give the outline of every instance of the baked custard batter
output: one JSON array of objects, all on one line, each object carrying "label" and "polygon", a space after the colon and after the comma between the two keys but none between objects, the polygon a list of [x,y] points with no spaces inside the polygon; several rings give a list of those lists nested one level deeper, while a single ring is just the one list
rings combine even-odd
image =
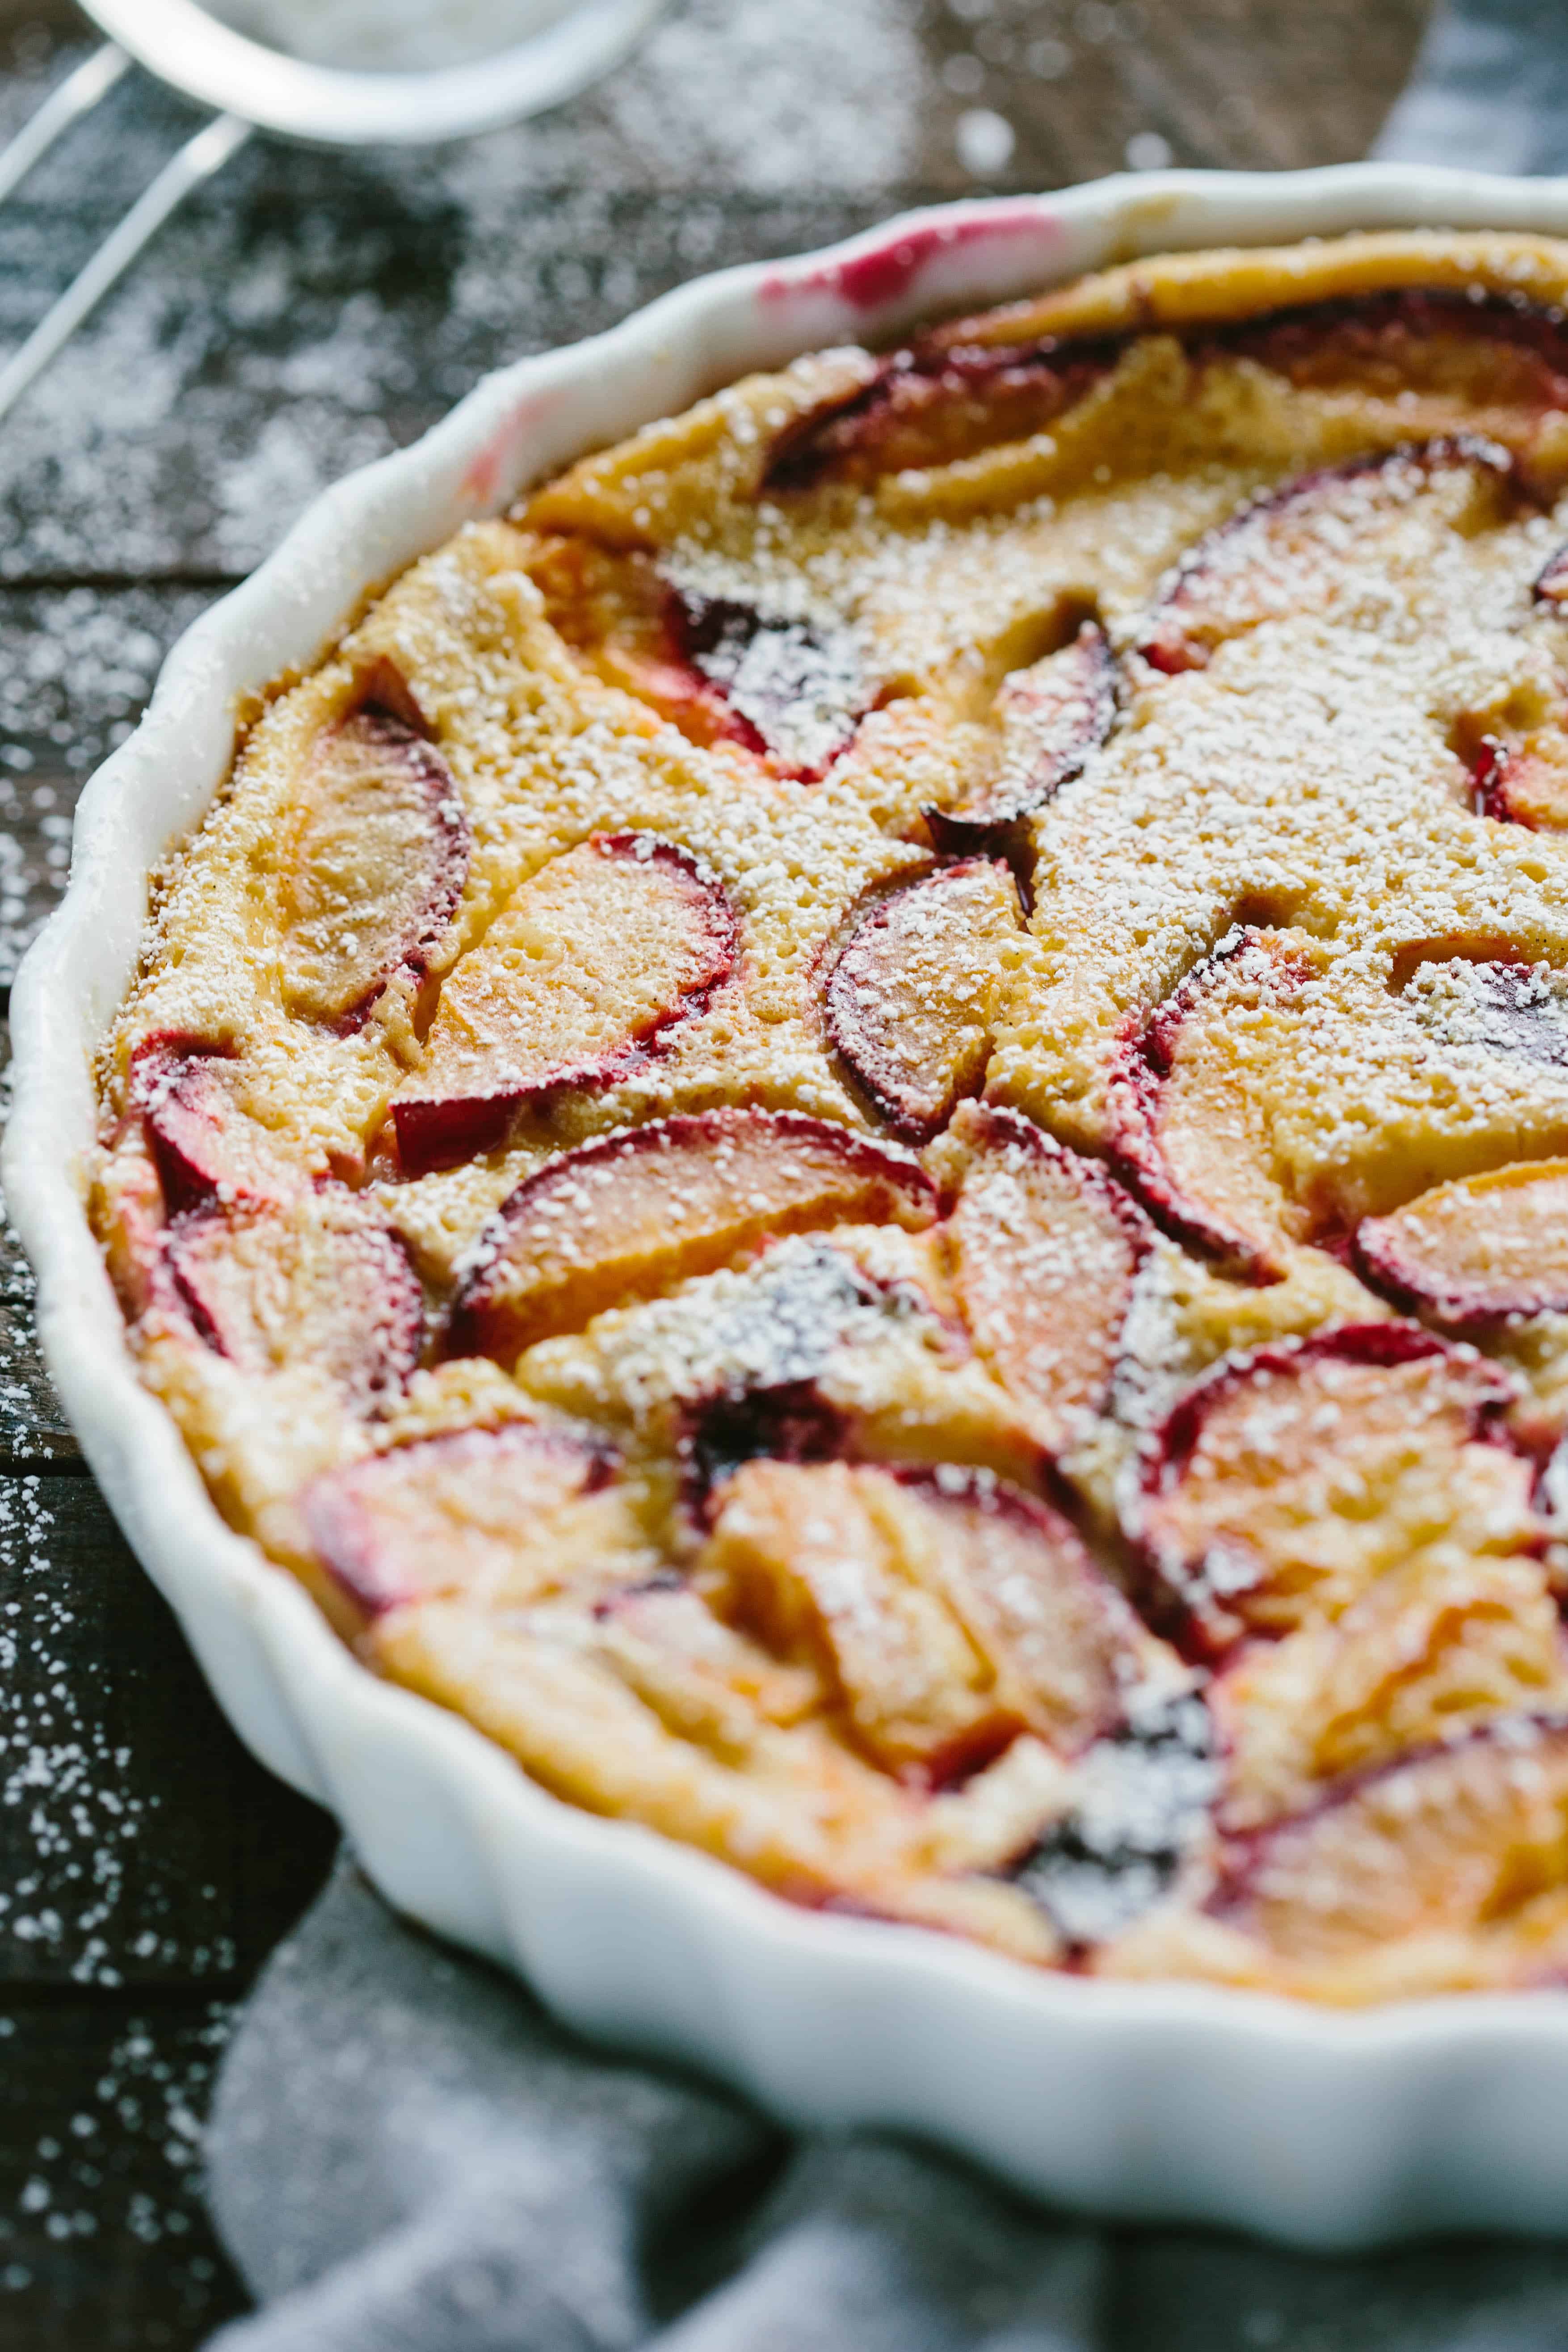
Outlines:
[{"label": "baked custard batter", "polygon": [[318,667],[253,715],[219,800],[157,877],[141,971],[104,1048],[94,1214],[144,1379],[175,1417],[226,1519],[306,1582],[368,1667],[465,1715],[561,1797],[700,1845],[794,1900],[945,1928],[1049,1968],[1247,1984],[1335,2003],[1563,1979],[1568,1953],[1568,246],[1521,236],[1405,234],[1140,261],[876,355],[839,349],[742,383],[580,465],[411,567]]}]

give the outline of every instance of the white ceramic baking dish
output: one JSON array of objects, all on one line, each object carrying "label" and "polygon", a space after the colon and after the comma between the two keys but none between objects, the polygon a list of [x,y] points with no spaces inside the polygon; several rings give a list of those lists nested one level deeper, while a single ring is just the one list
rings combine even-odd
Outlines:
[{"label": "white ceramic baking dish", "polygon": [[708,2068],[794,2126],[907,2129],[965,2152],[1030,2191],[1106,2215],[1226,2221],[1309,2246],[1346,2247],[1458,2226],[1552,2233],[1568,2226],[1568,1992],[1447,1998],[1345,2016],[1208,1987],[1101,1984],[1042,1974],[935,1933],[801,1912],[690,1850],[555,1801],[464,1722],[360,1669],[295,1583],[220,1521],[172,1421],[136,1380],[119,1311],[83,1213],[83,1172],[96,1122],[89,1059],[132,972],[153,862],[198,820],[231,760],[237,698],[321,651],[366,589],[542,475],[738,375],[823,344],[888,338],[923,315],[1009,299],[1089,268],[1145,252],[1421,224],[1568,231],[1568,184],[1361,164],[1284,176],[1172,173],[1109,180],[1046,198],[973,202],[910,215],[822,254],[710,276],[665,298],[605,335],[494,374],[416,446],[359,472],[317,500],[257,575],[200,619],[170,655],[143,724],[89,782],[78,809],[69,891],[25,962],[11,1000],[16,1100],[3,1161],[10,1208],[39,1279],[39,1329],[47,1362],[87,1456],[132,1546],[174,1607],[223,1707],[262,1760],[336,1813],[374,1881],[401,1911],[518,1970],[562,2018],[589,2034]]}]

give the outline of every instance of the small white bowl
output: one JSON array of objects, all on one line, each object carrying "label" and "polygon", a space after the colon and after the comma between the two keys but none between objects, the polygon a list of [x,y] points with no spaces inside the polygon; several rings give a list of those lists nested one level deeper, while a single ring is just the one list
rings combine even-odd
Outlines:
[{"label": "small white bowl", "polygon": [[169,656],[146,718],[81,795],[68,893],[26,960],[11,1000],[16,1100],[2,1164],[12,1214],[37,1274],[43,1351],[87,1456],[133,1548],[176,1612],[222,1706],[262,1760],[336,1813],[372,1877],[396,1907],[519,1971],[562,2018],[588,2034],[708,2068],[794,2126],[897,2127],[946,2143],[1034,2193],[1108,2216],[1228,2222],[1310,2247],[1344,2248],[1459,2227],[1554,2234],[1568,2225],[1568,1993],[1456,1996],[1345,2016],[1208,1986],[1098,1983],[1033,1971],[938,1934],[798,1911],[692,1850],[557,1802],[466,1723],[362,1670],[295,1582],[220,1520],[172,1420],[139,1382],[82,1200],[96,1118],[89,1060],[132,974],[153,864],[198,820],[230,763],[237,698],[320,654],[369,586],[568,460],[742,373],[837,341],[887,339],[923,315],[995,303],[1139,253],[1420,225],[1568,232],[1568,184],[1387,164],[1289,174],[1121,176],[1047,197],[970,203],[914,214],[826,252],[700,278],[595,340],[500,371],[415,447],[363,469],[317,500],[259,572],[193,625]]}]

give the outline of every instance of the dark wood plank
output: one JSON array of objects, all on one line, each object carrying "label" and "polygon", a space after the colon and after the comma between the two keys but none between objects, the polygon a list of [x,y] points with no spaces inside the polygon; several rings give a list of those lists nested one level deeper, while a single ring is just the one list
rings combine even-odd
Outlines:
[{"label": "dark wood plank", "polygon": [[198,2133],[228,2016],[223,2006],[191,1998],[140,2010],[77,1995],[49,2004],[0,2006],[0,2352],[185,2352],[245,2305],[244,2294],[212,2232],[200,2197]]},{"label": "dark wood plank", "polygon": [[[0,435],[0,579],[226,577],[252,568],[309,500],[340,475],[418,436],[488,369],[521,353],[590,335],[699,268],[821,243],[866,225],[884,208],[876,199],[754,203],[556,193],[530,198],[492,226],[459,219],[441,202],[420,205],[369,165],[312,157],[290,164],[261,151],[236,162],[233,186],[193,205],[167,228],[131,284],[71,345]],[[61,216],[18,204],[0,212],[0,280],[22,286],[38,313],[66,276],[81,243],[109,226],[109,212]],[[297,182],[317,182],[313,203]]]},{"label": "dark wood plank", "polygon": [[[921,176],[949,195],[973,183],[963,171],[958,123],[963,109],[994,110],[1013,127],[1016,144],[990,184],[1011,187],[1051,187],[1157,161],[1212,168],[1281,169],[1353,160],[1365,152],[1406,76],[1427,11],[1426,0],[1319,0],[1309,9],[1268,0],[927,0],[921,28],[932,66],[921,145]],[[1133,147],[1153,135],[1169,152]]]},{"label": "dark wood plank", "polygon": [[[67,1470],[79,1464],[79,1449],[39,1353],[35,1325],[36,1286],[33,1274],[0,1201],[0,1469],[37,1467],[41,1463]],[[9,1108],[9,1025],[0,1020],[0,1121]]]},{"label": "dark wood plank", "polygon": [[29,1475],[0,1479],[0,1664],[6,1692],[0,1738],[0,1996],[44,1982],[109,1986],[176,1985],[229,1991],[243,1984],[323,1879],[335,1835],[328,1818],[272,1779],[244,1750],[211,1699],[170,1612],[129,1551],[96,1487],[86,1478]]},{"label": "dark wood plank", "polygon": [[[606,82],[545,117],[437,155],[379,153],[370,168],[421,206],[434,194],[471,222],[548,187],[689,194],[770,189],[890,195],[917,186],[948,196],[983,186],[1047,187],[1122,168],[1129,138],[1152,130],[1170,139],[1176,162],[1244,169],[1300,167],[1363,155],[1410,69],[1428,0],[1321,0],[1309,10],[1273,0],[797,0],[787,34],[719,0],[687,0]],[[94,187],[106,199],[129,201],[195,116],[177,100],[138,81],[110,100],[95,155]],[[51,30],[39,0],[0,0],[0,14],[32,19],[23,71],[0,72],[0,133],[19,120],[58,74],[71,40],[68,5],[54,0]],[[955,136],[958,117],[977,104],[1001,111],[1016,131],[1013,152],[994,171],[974,172]],[[74,148],[40,171],[28,191],[69,208],[82,185]],[[321,184],[305,174],[300,191],[313,202]]]},{"label": "dark wood plank", "polygon": [[[107,590],[83,585],[51,591],[0,591],[0,1001],[26,949],[62,892],[68,867],[72,813],[83,782],[139,718],[168,646],[212,599],[211,589],[137,588]],[[37,1352],[32,1317],[35,1285],[15,1236],[0,1213],[0,1468],[36,1461],[69,1462],[79,1451]],[[0,1025],[0,1074],[8,1063],[8,1043]]]},{"label": "dark wood plank", "polygon": [[33,1275],[13,1229],[0,1213],[0,1472],[45,1467],[66,1472],[80,1466],[79,1448],[37,1348],[34,1315],[36,1287]]},{"label": "dark wood plank", "polygon": [[[1340,0],[1300,13],[1268,0],[1196,0],[1181,9],[1086,0],[1071,10],[1009,0],[895,11],[886,0],[846,7],[848,65],[866,78],[860,113],[792,50],[729,92],[710,124],[697,102],[723,66],[724,12],[705,11],[700,37],[666,26],[609,87],[542,122],[444,153],[303,154],[259,143],[176,219],[0,435],[0,578],[21,580],[224,576],[250,568],[311,495],[345,469],[411,439],[493,364],[596,331],[697,270],[816,244],[866,225],[900,203],[978,186],[1049,184],[1123,166],[1131,141],[1163,140],[1177,162],[1269,165],[1331,160],[1361,150],[1398,87],[1420,26],[1421,0],[1394,0],[1376,12]],[[194,118],[137,77],[0,214],[0,335],[29,326]],[[979,107],[1004,118],[1015,138],[1007,161],[989,174],[965,170],[963,118]],[[20,85],[0,79],[0,100],[20,111]],[[832,121],[813,145],[811,110]],[[866,185],[868,159],[889,175]]]},{"label": "dark wood plank", "polygon": [[68,869],[72,813],[81,785],[139,719],[170,645],[213,600],[216,588],[100,588],[80,585],[44,591],[0,590],[0,988],[9,984],[21,956],[62,891]]}]

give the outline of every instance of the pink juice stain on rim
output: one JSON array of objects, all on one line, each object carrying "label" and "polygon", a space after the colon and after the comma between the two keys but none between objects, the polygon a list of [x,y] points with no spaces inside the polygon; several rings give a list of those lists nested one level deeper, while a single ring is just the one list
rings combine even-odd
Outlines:
[{"label": "pink juice stain on rim", "polygon": [[459,498],[483,511],[490,510],[513,470],[517,443],[529,429],[538,425],[557,404],[557,395],[552,389],[528,394],[512,407],[468,465],[459,486]]},{"label": "pink juice stain on rim", "polygon": [[1023,203],[956,222],[931,222],[904,231],[884,244],[798,274],[778,269],[764,278],[760,289],[761,301],[773,303],[822,291],[838,295],[858,310],[870,312],[907,293],[915,280],[935,258],[991,241],[1026,237],[1037,238],[1046,253],[1058,243],[1062,229],[1055,215],[1033,203]]}]

